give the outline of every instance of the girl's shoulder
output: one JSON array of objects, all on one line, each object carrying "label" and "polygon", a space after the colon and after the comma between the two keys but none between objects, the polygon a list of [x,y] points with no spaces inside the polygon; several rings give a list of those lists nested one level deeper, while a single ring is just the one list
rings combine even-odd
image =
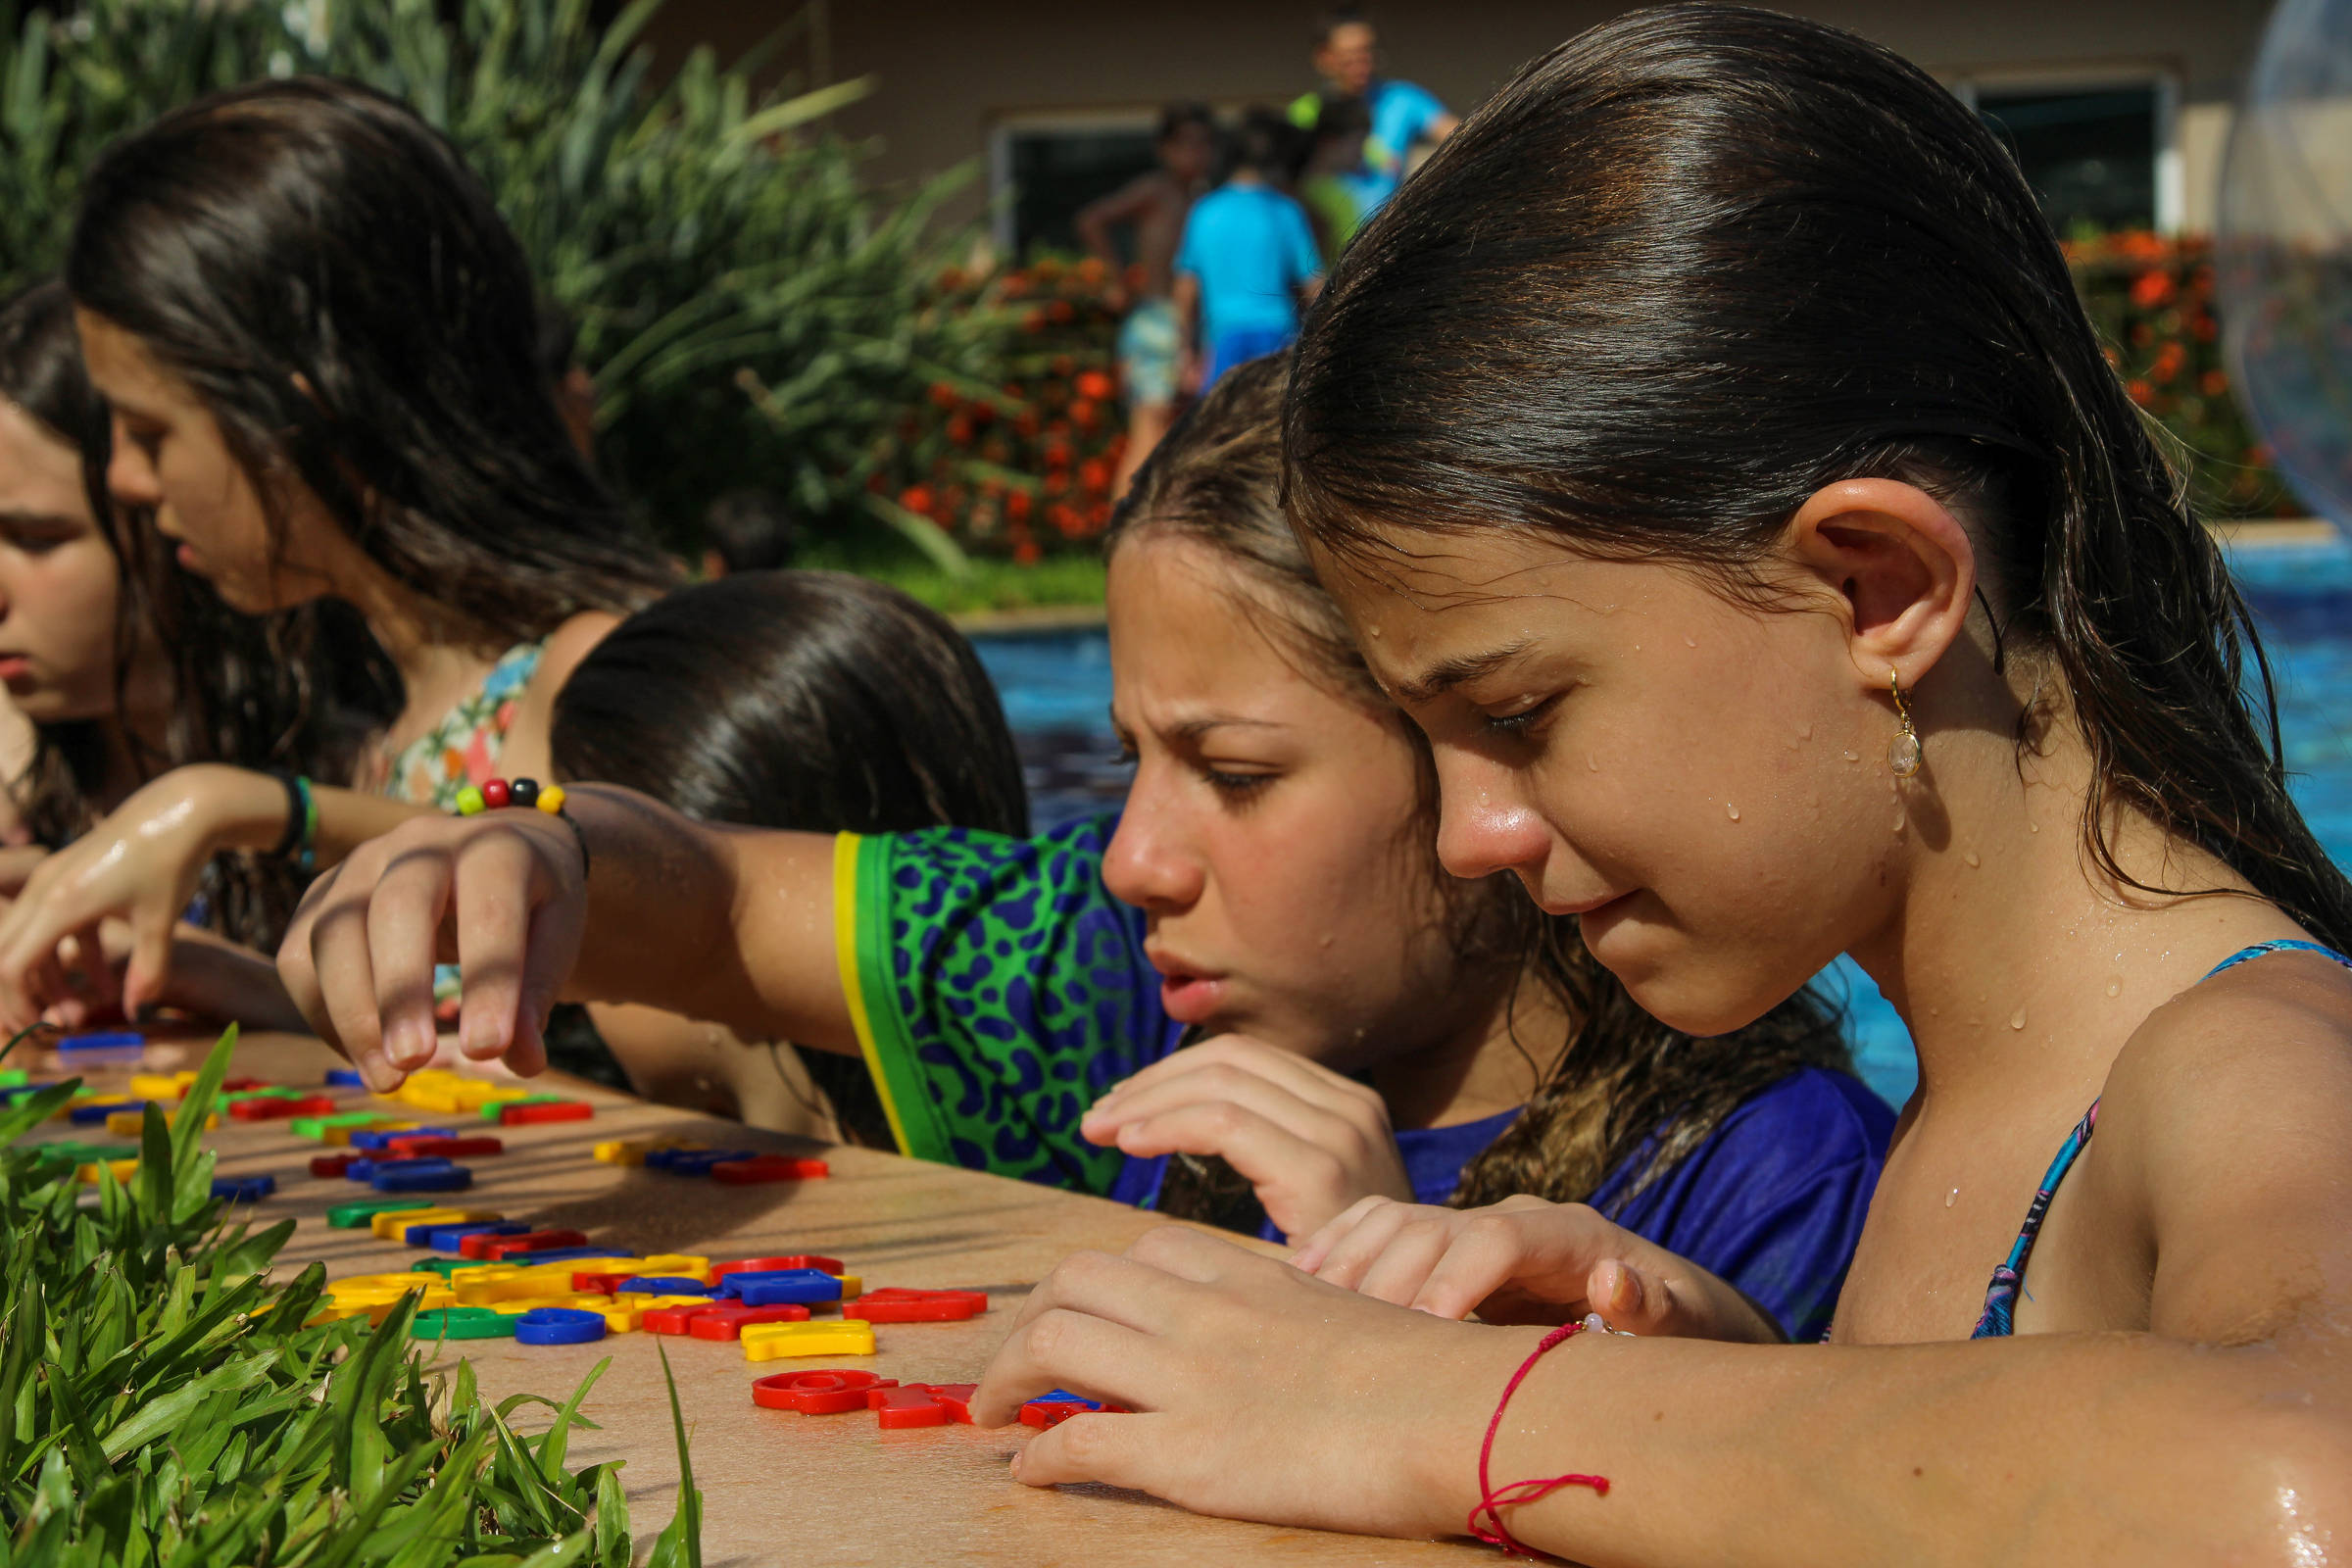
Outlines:
[{"label": "girl's shoulder", "polygon": [[536,645],[538,653],[526,680],[534,700],[550,705],[574,668],[623,618],[615,612],[594,610],[575,612]]},{"label": "girl's shoulder", "polygon": [[2194,1153],[2226,1123],[2246,1120],[2282,1129],[2288,1123],[2326,1122],[2352,1139],[2352,1120],[2323,1107],[2336,1092],[2352,1097],[2352,965],[2324,949],[2279,951],[2267,943],[2257,961],[2232,961],[2152,1010],[2127,1042],[2109,1071],[2101,1094],[2100,1138],[2155,1140],[2170,1160]]}]

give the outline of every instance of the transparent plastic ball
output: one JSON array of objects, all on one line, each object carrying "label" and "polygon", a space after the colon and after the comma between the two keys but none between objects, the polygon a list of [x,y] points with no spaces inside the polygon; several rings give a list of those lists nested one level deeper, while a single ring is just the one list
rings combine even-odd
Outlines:
[{"label": "transparent plastic ball", "polygon": [[2341,526],[2352,526],[2352,0],[2282,0],[2265,31],[2223,163],[2217,278],[2226,343],[2243,405],[2290,483],[2307,504]]}]

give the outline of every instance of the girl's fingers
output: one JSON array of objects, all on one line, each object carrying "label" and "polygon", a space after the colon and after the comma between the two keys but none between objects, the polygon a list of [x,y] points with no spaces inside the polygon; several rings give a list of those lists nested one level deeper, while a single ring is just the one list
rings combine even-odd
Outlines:
[{"label": "girl's fingers", "polygon": [[1365,1270],[1355,1288],[1359,1294],[1399,1306],[1415,1304],[1436,1266],[1447,1250],[1453,1236],[1453,1226],[1445,1219],[1425,1217],[1403,1224],[1378,1257]]},{"label": "girl's fingers", "polygon": [[[1295,1139],[1354,1161],[1369,1153],[1369,1130],[1290,1093],[1286,1087],[1234,1064],[1213,1064],[1132,1091],[1111,1113],[1091,1112],[1081,1125],[1081,1135],[1136,1154],[1166,1152],[1153,1139],[1134,1141],[1146,1128],[1158,1127],[1173,1117],[1190,1117],[1183,1125],[1194,1127],[1215,1124],[1195,1114],[1220,1105],[1232,1109],[1237,1124],[1246,1118],[1271,1124]],[[1224,1154],[1224,1149],[1187,1147],[1184,1152]]]},{"label": "girl's fingers", "polygon": [[[560,881],[549,869],[546,857],[555,852],[577,858],[572,845],[547,842],[564,831],[550,823],[543,827],[502,823],[476,833],[458,852],[458,960],[466,978],[460,1023],[461,1049],[478,1061],[517,1051],[516,1070],[536,1072],[545,1060],[539,1036],[539,998],[553,999],[576,948],[580,902],[576,888]],[[533,973],[556,959],[560,951],[562,967],[554,974]]]},{"label": "girl's fingers", "polygon": [[78,971],[82,981],[78,996],[85,1007],[85,1016],[103,1016],[116,1009],[128,1014],[122,987],[106,954],[99,922],[93,918],[74,930],[73,939],[77,952]]},{"label": "girl's fingers", "polygon": [[1396,1200],[1374,1194],[1360,1200],[1313,1233],[1306,1241],[1296,1248],[1292,1259],[1294,1265],[1309,1273],[1317,1272],[1334,1248],[1371,1213],[1382,1205],[1393,1204]]},{"label": "girl's fingers", "polygon": [[1095,1413],[1073,1416],[1039,1434],[1012,1457],[1011,1473],[1015,1480],[1035,1488],[1090,1482],[1165,1496],[1168,1482],[1163,1472],[1173,1434],[1163,1430],[1178,1418],[1146,1412],[1129,1414]]},{"label": "girl's fingers", "polygon": [[1063,1389],[1089,1398],[1146,1407],[1164,1349],[1156,1337],[1088,1312],[1057,1306],[1039,1313],[1007,1335],[977,1386],[970,1406],[973,1422],[980,1427],[1000,1427],[1015,1419],[1022,1403],[1054,1389]]},{"label": "girl's fingers", "polygon": [[1678,1305],[1668,1281],[1648,1278],[1624,1259],[1607,1258],[1594,1265],[1588,1278],[1586,1300],[1611,1327],[1639,1334],[1654,1336],[1675,1333],[1678,1326]]},{"label": "girl's fingers", "polygon": [[164,993],[169,977],[177,911],[141,905],[131,910],[132,947],[124,973],[122,998],[124,1013],[135,1017],[138,1008],[157,1002]]},{"label": "girl's fingers", "polygon": [[1543,1299],[1569,1304],[1582,1299],[1592,1268],[1605,1257],[1622,1257],[1628,1234],[1583,1205],[1559,1204],[1538,1210],[1485,1211],[1463,1216],[1454,1242],[1432,1271],[1421,1293],[1410,1304],[1440,1316],[1462,1318],[1506,1284]]},{"label": "girl's fingers", "polygon": [[[1156,1261],[1086,1250],[1069,1255],[1033,1289],[1014,1315],[1009,1332],[1017,1331],[1035,1318],[1051,1310],[1077,1310],[1148,1334],[1159,1333],[1169,1326],[1177,1281],[1196,1277],[1188,1270],[1162,1270]],[[1181,1227],[1163,1227],[1181,1233]]]},{"label": "girl's fingers", "polygon": [[1319,1278],[1346,1289],[1355,1289],[1392,1241],[1405,1226],[1427,1218],[1450,1225],[1457,1218],[1449,1211],[1393,1201],[1368,1213],[1344,1237],[1337,1239],[1313,1272]]},{"label": "girl's fingers", "polygon": [[1234,1068],[1281,1087],[1302,1102],[1341,1114],[1379,1101],[1376,1093],[1301,1056],[1239,1035],[1221,1035],[1174,1053],[1114,1086],[1093,1108],[1126,1113],[1126,1101],[1136,1092],[1213,1067]]},{"label": "girl's fingers", "polygon": [[[305,939],[308,971],[316,978],[305,1013],[325,1040],[344,1053],[377,1093],[397,1087],[405,1074],[386,1055],[368,939],[368,906],[364,898],[329,898],[305,931],[299,928],[289,934],[288,944]],[[288,975],[285,950],[281,950],[281,978]]]},{"label": "girl's fingers", "polygon": [[396,1068],[412,1072],[430,1062],[437,1043],[433,1012],[433,973],[439,931],[450,901],[452,866],[446,854],[421,848],[394,856],[378,879],[367,906],[366,925],[373,1003],[385,1055]]}]

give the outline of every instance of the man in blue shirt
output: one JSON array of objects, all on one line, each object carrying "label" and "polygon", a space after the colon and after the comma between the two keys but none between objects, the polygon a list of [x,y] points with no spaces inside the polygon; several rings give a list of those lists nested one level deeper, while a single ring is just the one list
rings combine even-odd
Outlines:
[{"label": "man in blue shirt", "polygon": [[1187,346],[1187,383],[1199,366],[1198,390],[1205,392],[1227,368],[1285,348],[1298,332],[1300,307],[1319,287],[1321,262],[1305,212],[1275,183],[1283,175],[1285,128],[1277,117],[1259,110],[1242,127],[1236,168],[1226,182],[1192,206],[1175,262],[1174,299],[1181,342]]},{"label": "man in blue shirt", "polygon": [[1311,58],[1325,89],[1303,95],[1290,106],[1292,123],[1310,131],[1321,118],[1326,99],[1362,98],[1370,122],[1361,171],[1363,217],[1368,217],[1394,193],[1407,170],[1410,156],[1416,144],[1443,142],[1460,123],[1436,97],[1415,83],[1376,77],[1377,32],[1359,9],[1345,6],[1326,15]]}]

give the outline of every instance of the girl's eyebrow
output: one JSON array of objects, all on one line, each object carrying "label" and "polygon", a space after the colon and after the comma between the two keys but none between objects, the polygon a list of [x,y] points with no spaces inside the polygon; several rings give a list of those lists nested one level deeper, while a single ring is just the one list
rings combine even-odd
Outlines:
[{"label": "girl's eyebrow", "polygon": [[[1186,742],[1196,742],[1208,732],[1221,727],[1286,728],[1287,724],[1277,720],[1247,718],[1242,716],[1211,712],[1183,720],[1162,732],[1168,739]],[[1119,720],[1114,708],[1108,715],[1114,732],[1124,737],[1130,733],[1128,727]]]},{"label": "girl's eyebrow", "polygon": [[1514,642],[1480,654],[1459,656],[1437,662],[1413,677],[1396,682],[1390,687],[1394,699],[1401,704],[1416,704],[1429,702],[1462,684],[1493,674],[1523,655],[1533,644],[1533,637],[1524,637]]}]

